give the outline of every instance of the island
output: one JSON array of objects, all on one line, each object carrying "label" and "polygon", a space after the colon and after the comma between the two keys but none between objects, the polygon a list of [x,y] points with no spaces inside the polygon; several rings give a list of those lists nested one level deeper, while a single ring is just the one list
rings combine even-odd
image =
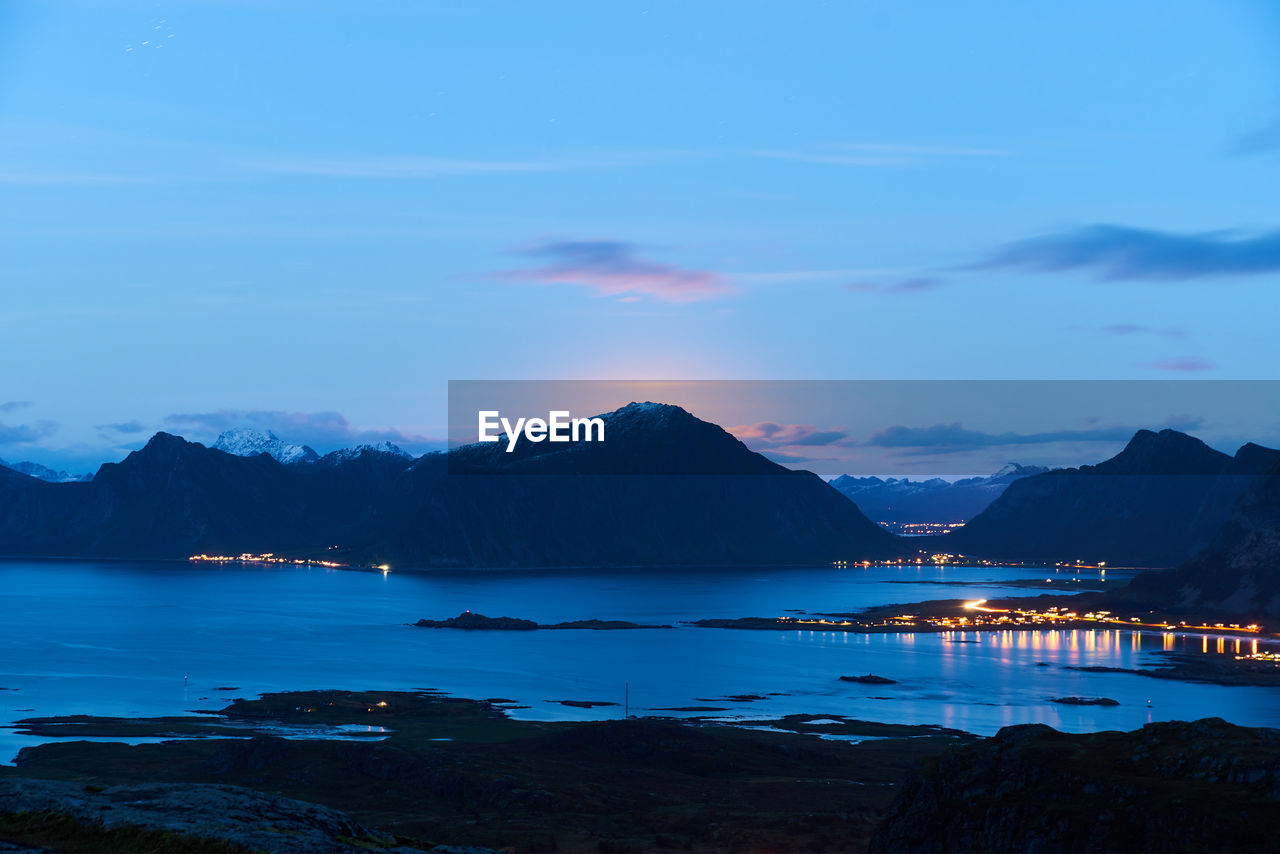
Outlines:
[{"label": "island", "polygon": [[875,684],[880,685],[893,684],[897,684],[898,680],[892,679],[869,673],[869,674],[858,676],[839,676],[840,681],[867,684]]},{"label": "island", "polygon": [[1111,698],[1103,697],[1064,696],[1062,697],[1050,698],[1050,702],[1066,705],[1087,706],[1119,706],[1119,702]]},{"label": "island", "polygon": [[568,621],[551,624],[541,624],[531,620],[509,617],[490,617],[470,611],[466,611],[456,617],[439,620],[420,619],[412,625],[423,628],[500,631],[567,630],[613,630],[636,629],[671,629],[671,625],[646,625],[628,621],[591,619]]}]

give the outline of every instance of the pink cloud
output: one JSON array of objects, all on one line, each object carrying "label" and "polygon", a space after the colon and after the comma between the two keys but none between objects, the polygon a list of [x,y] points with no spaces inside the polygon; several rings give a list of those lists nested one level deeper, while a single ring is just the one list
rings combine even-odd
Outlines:
[{"label": "pink cloud", "polygon": [[809,447],[835,444],[846,441],[849,437],[847,432],[840,430],[821,430],[813,425],[803,424],[782,424],[767,421],[749,425],[740,425],[727,428],[728,432],[751,447],[774,449],[801,446]]},{"label": "pink cloud", "polygon": [[650,261],[637,256],[634,245],[621,241],[599,240],[550,242],[525,250],[521,254],[546,260],[542,267],[499,272],[502,278],[549,284],[571,284],[587,287],[602,296],[643,295],[669,302],[686,303],[722,296],[731,290],[715,272],[686,269]]}]

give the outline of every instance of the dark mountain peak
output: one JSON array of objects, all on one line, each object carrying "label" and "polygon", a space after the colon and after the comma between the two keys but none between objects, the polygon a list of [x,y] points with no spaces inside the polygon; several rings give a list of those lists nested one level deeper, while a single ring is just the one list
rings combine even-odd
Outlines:
[{"label": "dark mountain peak", "polygon": [[1158,432],[1144,429],[1137,431],[1123,450],[1114,457],[1093,467],[1082,467],[1082,471],[1090,469],[1101,474],[1148,475],[1215,475],[1222,471],[1231,458],[1211,448],[1201,440],[1176,430],[1166,428]]},{"label": "dark mountain peak", "polygon": [[152,483],[168,478],[170,473],[178,471],[192,472],[199,470],[203,475],[218,478],[230,476],[250,468],[260,471],[281,465],[266,455],[250,458],[240,458],[163,431],[157,433],[139,450],[131,452],[122,462],[102,464],[94,479],[119,487],[128,484],[133,488],[141,488],[141,484]]},{"label": "dark mountain peak", "polygon": [[1170,566],[1198,550],[1217,530],[1250,478],[1229,476],[1234,459],[1177,430],[1138,430],[1120,453],[1102,463],[1052,471],[1016,480],[991,506],[949,537],[949,550],[985,557],[1048,560],[1084,559],[1139,566]]},{"label": "dark mountain peak", "polygon": [[670,439],[686,440],[695,433],[707,438],[730,439],[736,443],[737,439],[716,424],[701,420],[680,406],[647,401],[643,402],[632,402],[612,412],[600,415],[606,426],[606,435],[631,435],[635,433],[648,433],[665,436]]},{"label": "dark mountain peak", "polygon": [[162,431],[153,434],[153,437],[148,441],[143,450],[152,450],[164,448],[173,448],[180,447],[192,444],[182,437]]},{"label": "dark mountain peak", "polygon": [[611,412],[602,415],[606,420],[617,419],[656,422],[663,422],[681,418],[694,420],[698,420],[686,410],[677,405],[649,401],[639,402],[633,401]]},{"label": "dark mountain peak", "polygon": [[118,466],[126,467],[150,460],[171,460],[186,453],[196,445],[179,436],[162,431],[155,433],[141,449],[129,453],[121,463],[109,463],[102,465],[101,470],[109,470]]},{"label": "dark mountain peak", "polygon": [[450,451],[447,459],[451,473],[631,474],[702,475],[713,474],[794,474],[751,450],[735,437],[715,424],[701,420],[679,406],[650,402],[632,402],[614,411],[594,416],[605,423],[604,441],[534,442],[521,438],[509,453],[505,435],[499,442],[466,444]]},{"label": "dark mountain peak", "polygon": [[1232,473],[1257,475],[1269,473],[1280,461],[1280,451],[1250,442],[1244,445],[1236,452],[1231,465]]}]

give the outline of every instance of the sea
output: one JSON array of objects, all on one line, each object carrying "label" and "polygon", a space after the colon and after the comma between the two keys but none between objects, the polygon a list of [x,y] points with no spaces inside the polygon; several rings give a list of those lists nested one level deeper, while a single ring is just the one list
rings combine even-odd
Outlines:
[{"label": "sea", "polygon": [[[1280,726],[1280,689],[1191,683],[1120,673],[1080,672],[1075,666],[1148,667],[1159,663],[1161,650],[1213,655],[1253,651],[1253,639],[1103,627],[1087,630],[881,634],[713,629],[688,625],[696,619],[852,612],[889,603],[1040,595],[1020,582],[1051,577],[1055,587],[1125,581],[1124,571],[990,566],[746,567],[547,571],[377,571],[269,565],[0,560],[0,761],[11,762],[20,748],[52,739],[21,734],[12,725],[23,718],[65,715],[156,716],[216,711],[235,698],[288,690],[441,691],[458,697],[512,700],[512,716],[542,720],[697,714],[751,722],[796,713],[948,727],[985,735],[1012,724],[1039,723],[1074,732],[1137,728],[1152,721],[1221,717],[1241,725]],[[595,618],[672,626],[640,630],[468,631],[414,627],[419,618],[442,619],[465,611],[549,622]],[[1111,697],[1117,706],[1067,706],[1050,701],[1062,696]],[[872,685],[840,681],[839,676],[870,673],[896,680],[896,684]],[[583,708],[561,704],[565,700],[617,704]],[[724,709],[715,713],[669,711],[692,706]]]}]

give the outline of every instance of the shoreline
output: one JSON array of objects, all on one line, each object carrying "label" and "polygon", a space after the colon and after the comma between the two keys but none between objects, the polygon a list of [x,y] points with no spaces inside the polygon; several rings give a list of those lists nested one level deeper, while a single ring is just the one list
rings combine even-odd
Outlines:
[{"label": "shoreline", "polygon": [[[1166,569],[1170,567],[1104,566],[1043,561],[988,560],[976,558],[947,561],[889,559],[788,563],[703,563],[617,564],[481,565],[459,564],[416,566],[392,566],[390,571],[411,574],[450,573],[499,573],[607,571],[674,571],[695,569],[722,571],[799,570],[828,569],[841,572],[882,567],[903,568],[942,567],[956,569],[1074,569],[1142,572]],[[307,566],[346,570],[381,572],[380,564],[338,564],[324,567],[323,558],[291,557],[278,562],[242,560],[235,556],[227,560],[191,560],[192,556],[166,557],[130,557],[112,556],[0,554],[0,562],[165,563],[189,565],[227,565],[300,567]]]}]

